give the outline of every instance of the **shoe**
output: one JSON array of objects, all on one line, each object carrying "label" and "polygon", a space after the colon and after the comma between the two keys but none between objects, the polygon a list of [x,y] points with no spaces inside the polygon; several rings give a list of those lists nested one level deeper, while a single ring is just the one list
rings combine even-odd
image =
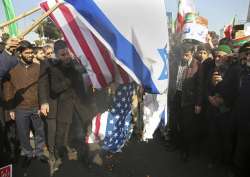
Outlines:
[{"label": "shoe", "polygon": [[54,172],[59,170],[60,165],[61,167],[62,162],[61,158],[59,158],[55,160],[54,167],[53,168]]},{"label": "shoe", "polygon": [[48,157],[45,156],[45,155],[41,155],[36,158],[43,163],[48,163],[48,159],[49,161]]},{"label": "shoe", "polygon": [[[49,164],[50,172],[50,176],[53,176],[56,170],[55,167],[55,161],[56,163],[55,159],[49,159],[48,164]],[[58,170],[58,169],[57,168],[57,170]]]},{"label": "shoe", "polygon": [[72,148],[73,149],[68,149],[68,154],[67,152],[68,158],[68,160],[78,160],[78,153],[76,149]]},{"label": "shoe", "polygon": [[23,159],[22,164],[22,168],[23,168],[27,169],[30,165],[33,158],[31,157],[24,156]]}]

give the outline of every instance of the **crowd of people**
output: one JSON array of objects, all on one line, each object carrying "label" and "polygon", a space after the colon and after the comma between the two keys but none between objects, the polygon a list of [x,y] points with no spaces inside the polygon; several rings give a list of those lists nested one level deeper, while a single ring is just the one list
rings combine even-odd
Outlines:
[{"label": "crowd of people", "polygon": [[[83,140],[92,118],[99,112],[105,110],[104,106],[109,103],[103,103],[106,99],[97,97],[103,93],[93,94],[93,90],[86,83],[82,76],[86,70],[73,55],[63,40],[58,40],[51,46],[37,47],[28,41],[14,38],[5,38],[0,45],[0,73],[1,95],[0,115],[1,119],[0,134],[0,151],[9,155],[3,157],[14,163],[21,154],[23,168],[27,169],[34,158],[50,164],[51,175],[58,170],[66,155],[74,159],[74,156],[87,156],[84,151],[88,149]],[[169,118],[165,133],[167,146],[177,148],[180,152],[181,161],[185,162],[189,160],[191,150],[200,151],[202,143],[206,140],[209,144],[208,154],[210,159],[208,169],[220,165],[225,166],[231,174],[242,177],[249,175],[250,145],[248,138],[250,131],[250,50],[250,42],[247,42],[237,50],[233,48],[231,39],[221,39],[217,44],[213,44],[212,39],[208,38],[208,44],[197,43],[192,40],[187,40],[177,45],[172,46],[169,57],[169,81],[168,98]],[[77,120],[80,126],[78,133],[79,137],[76,146],[72,146],[69,136],[72,123]],[[34,137],[34,146],[30,144],[31,133]],[[44,151],[48,152],[47,156]]]},{"label": "crowd of people", "polygon": [[249,162],[250,158],[249,153],[250,144],[248,138],[250,131],[250,109],[249,111],[250,97],[249,93],[250,87],[250,42],[247,42],[239,48],[234,48],[232,44],[232,40],[224,38],[217,42],[219,44],[213,44],[212,38],[208,35],[208,44],[203,44],[193,40],[187,40],[173,47],[170,54],[170,68],[169,99],[168,107],[169,105],[170,114],[167,131],[167,147],[172,149],[176,146],[180,151],[180,157],[184,162],[189,160],[190,156],[192,150],[199,154],[204,139],[209,147],[207,154],[210,159],[210,163],[208,164],[208,168],[212,168],[220,165],[224,166],[228,170],[228,174],[232,176],[249,176]]},{"label": "crowd of people", "polygon": [[[57,170],[67,155],[69,159],[75,159],[84,155],[86,149],[84,139],[87,129],[90,124],[91,120],[100,110],[97,109],[98,105],[94,105],[94,101],[100,94],[98,91],[95,95],[92,90],[85,84],[83,75],[86,74],[86,70],[74,57],[63,40],[56,41],[53,46],[37,47],[26,40],[21,40],[14,38],[8,38],[1,43],[0,67],[1,95],[1,104],[0,108],[1,120],[0,132],[1,167],[5,163],[10,162],[14,163],[20,156],[23,168],[27,170],[34,158],[50,164],[51,176]],[[71,124],[76,121],[74,129],[75,133],[73,138],[70,138]],[[106,100],[102,97],[101,103],[103,109]],[[32,136],[34,140],[33,145],[31,141]]]}]

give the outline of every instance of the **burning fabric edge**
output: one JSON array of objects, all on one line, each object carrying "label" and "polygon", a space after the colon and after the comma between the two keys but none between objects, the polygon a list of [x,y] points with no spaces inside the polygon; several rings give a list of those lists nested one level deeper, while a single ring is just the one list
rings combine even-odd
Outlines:
[{"label": "burning fabric edge", "polygon": [[104,150],[115,153],[116,152],[121,152],[122,148],[130,138],[133,131],[132,118],[132,113],[131,109],[132,109],[133,96],[135,92],[135,83],[131,83],[125,84],[119,86],[116,91],[111,107],[109,110],[101,114],[99,114],[93,118],[92,123],[89,127],[88,132],[86,138],[86,144],[99,144],[102,148]]}]

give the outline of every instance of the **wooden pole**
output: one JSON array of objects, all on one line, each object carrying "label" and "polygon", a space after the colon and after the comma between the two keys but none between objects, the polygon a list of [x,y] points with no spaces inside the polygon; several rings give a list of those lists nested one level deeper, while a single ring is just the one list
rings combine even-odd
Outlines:
[{"label": "wooden pole", "polygon": [[0,29],[5,27],[23,18],[32,14],[33,13],[34,13],[40,10],[42,8],[38,7],[36,8],[35,8],[22,14],[18,16],[13,19],[3,23],[0,25]]},{"label": "wooden pole", "polygon": [[58,8],[61,3],[58,3],[56,4],[50,9],[39,18],[26,30],[22,32],[19,36],[19,38],[23,39],[21,38],[23,38],[29,33],[33,30],[40,24],[41,24],[43,20],[49,16],[52,12]]}]

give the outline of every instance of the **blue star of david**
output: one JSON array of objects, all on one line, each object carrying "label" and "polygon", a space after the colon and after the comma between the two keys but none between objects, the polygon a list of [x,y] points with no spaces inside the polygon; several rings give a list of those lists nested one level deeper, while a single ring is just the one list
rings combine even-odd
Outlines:
[{"label": "blue star of david", "polygon": [[158,80],[163,80],[168,79],[168,67],[167,62],[168,58],[168,54],[165,48],[161,48],[163,49],[158,49],[158,51],[164,63],[164,66],[160,76]]}]

